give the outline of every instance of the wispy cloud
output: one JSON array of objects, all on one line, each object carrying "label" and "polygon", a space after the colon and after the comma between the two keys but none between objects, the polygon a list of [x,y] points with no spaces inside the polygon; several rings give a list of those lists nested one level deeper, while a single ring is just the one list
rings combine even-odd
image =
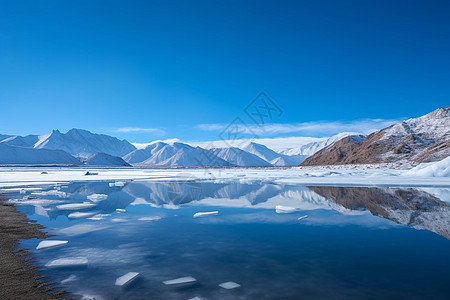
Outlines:
[{"label": "wispy cloud", "polygon": [[[401,119],[359,119],[361,120],[345,121],[321,121],[285,124],[267,124],[263,126],[260,126],[253,124],[242,125],[240,129],[243,133],[256,134],[262,136],[271,136],[283,134],[301,134],[317,136],[321,136],[332,135],[343,132],[358,132],[364,134],[368,134],[386,127],[395,123],[401,122]],[[222,131],[226,129],[227,124],[202,124],[195,126],[199,129],[205,131]]]},{"label": "wispy cloud", "polygon": [[153,133],[159,136],[162,136],[166,134],[167,133],[163,130],[158,128],[150,128],[132,127],[121,127],[123,128],[119,128],[112,130],[113,132],[132,133]]}]

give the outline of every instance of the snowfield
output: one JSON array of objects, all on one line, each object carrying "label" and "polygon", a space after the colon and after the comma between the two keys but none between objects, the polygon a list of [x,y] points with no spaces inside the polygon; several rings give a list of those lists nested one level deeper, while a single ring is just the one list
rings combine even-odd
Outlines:
[{"label": "snowfield", "polygon": [[[445,187],[450,186],[450,157],[438,162],[423,164],[409,170],[392,169],[387,166],[378,167],[359,165],[350,165],[334,167],[320,167],[264,168],[214,168],[144,169],[117,168],[113,169],[104,168],[100,169],[84,168],[34,168],[30,167],[14,168],[0,168],[0,187],[4,188],[27,185],[51,184],[78,181],[103,181],[126,180],[171,181],[181,181],[204,180],[220,182],[238,181],[242,183],[251,182],[266,182],[313,185],[358,186],[408,186]],[[98,173],[98,175],[85,176],[87,170],[92,173]]]}]

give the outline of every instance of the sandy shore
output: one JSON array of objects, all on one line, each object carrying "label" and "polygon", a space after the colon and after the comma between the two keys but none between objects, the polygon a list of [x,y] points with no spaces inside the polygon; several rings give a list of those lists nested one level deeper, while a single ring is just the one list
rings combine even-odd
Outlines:
[{"label": "sandy shore", "polygon": [[44,281],[42,276],[36,275],[37,267],[29,263],[34,259],[30,256],[31,252],[17,248],[21,239],[38,238],[42,239],[48,237],[44,232],[40,231],[43,227],[37,224],[30,224],[28,218],[17,210],[14,205],[5,203],[5,197],[0,194],[0,299],[34,299],[69,299],[63,296],[64,292],[60,291],[55,291],[48,282]]}]

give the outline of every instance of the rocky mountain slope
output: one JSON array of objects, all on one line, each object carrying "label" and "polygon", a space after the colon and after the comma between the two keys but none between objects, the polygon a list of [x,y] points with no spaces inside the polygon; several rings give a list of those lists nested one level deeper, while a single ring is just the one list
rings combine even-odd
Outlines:
[{"label": "rocky mountain slope", "polygon": [[407,162],[414,165],[424,162],[438,161],[450,156],[450,107],[448,108],[440,108],[422,117],[406,120],[401,123],[395,124],[371,134],[364,139],[360,136],[352,136],[346,137],[319,151],[304,161],[301,166],[333,165],[350,164],[367,164],[401,162]]},{"label": "rocky mountain slope", "polygon": [[305,158],[311,156],[322,149],[331,145],[337,141],[348,136],[363,136],[362,134],[353,132],[343,132],[338,134],[337,134],[319,141],[308,143],[297,148],[294,148],[283,151],[282,154],[289,155],[301,155]]},{"label": "rocky mountain slope", "polygon": [[448,222],[450,214],[450,206],[445,202],[428,193],[417,189],[383,188],[351,187],[308,187],[318,194],[350,210],[356,210],[367,209],[374,215],[389,219],[399,224],[404,224],[416,229],[423,229],[431,231],[450,239],[450,222]]}]

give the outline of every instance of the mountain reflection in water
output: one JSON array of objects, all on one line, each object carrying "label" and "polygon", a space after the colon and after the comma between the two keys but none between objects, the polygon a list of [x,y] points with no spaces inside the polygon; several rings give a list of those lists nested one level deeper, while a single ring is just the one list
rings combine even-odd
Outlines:
[{"label": "mountain reflection in water", "polygon": [[[6,196],[32,219],[45,226],[49,233],[55,235],[52,239],[69,241],[63,246],[35,251],[36,262],[41,266],[41,272],[59,288],[68,291],[74,299],[207,299],[399,299],[445,299],[450,293],[447,277],[450,262],[447,258],[450,249],[449,234],[450,190],[439,188],[312,187],[264,182],[225,181],[221,182],[186,180],[169,181],[77,182],[11,190]],[[46,268],[52,260],[74,258],[89,262],[83,267]],[[116,279],[130,272],[139,272],[139,279],[130,288],[121,288],[114,285]],[[192,275],[198,284],[182,288],[167,286],[162,282]],[[236,282],[241,286],[229,291],[218,285],[229,281]],[[35,250],[39,241],[26,239],[21,246]],[[218,211],[218,215],[194,218],[194,213]],[[284,206],[284,210],[275,210],[278,205]]]},{"label": "mountain reflection in water", "polygon": [[[137,182],[133,181],[126,183],[123,187],[115,186],[110,186],[108,182],[71,183],[63,189],[58,188],[68,196],[60,199],[61,203],[22,199],[13,201],[22,205],[32,204],[26,208],[28,214],[45,214],[51,219],[55,219],[61,215],[69,215],[72,211],[56,209],[57,204],[68,202],[85,202],[87,196],[94,194],[103,194],[108,196],[106,200],[100,201],[92,208],[82,210],[103,214],[113,213],[117,209],[124,209],[131,205],[147,204],[153,207],[174,208],[196,204],[216,206],[274,209],[276,205],[283,205],[297,208],[301,210],[331,209],[346,214],[353,214],[364,211],[369,211],[374,215],[417,229],[423,229],[431,231],[450,239],[450,189],[438,188],[345,187],[288,185],[268,183],[249,183],[231,182],[223,183],[188,181],[152,182]],[[31,193],[38,197],[53,198],[45,191]]]}]

